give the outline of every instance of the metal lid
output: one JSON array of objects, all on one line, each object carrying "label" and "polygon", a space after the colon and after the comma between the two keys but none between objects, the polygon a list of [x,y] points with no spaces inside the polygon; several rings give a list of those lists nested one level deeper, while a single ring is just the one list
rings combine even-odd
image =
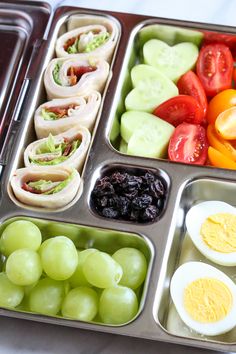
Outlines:
[{"label": "metal lid", "polygon": [[6,2],[0,2],[0,90],[0,154],[7,135],[8,130],[14,115],[15,109],[21,95],[24,81],[27,70],[34,48],[38,41],[42,40],[51,14],[51,8],[47,3],[26,1],[17,1],[6,0]]}]

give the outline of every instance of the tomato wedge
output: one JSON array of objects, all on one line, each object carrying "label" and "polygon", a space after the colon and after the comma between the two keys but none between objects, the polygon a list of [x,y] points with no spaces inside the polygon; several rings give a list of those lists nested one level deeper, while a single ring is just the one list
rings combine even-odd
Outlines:
[{"label": "tomato wedge", "polygon": [[177,85],[180,94],[187,95],[194,97],[202,107],[203,109],[204,116],[206,115],[208,103],[207,102],[207,98],[201,82],[197,76],[194,72],[190,70],[188,72],[181,76],[177,83]]},{"label": "tomato wedge", "polygon": [[203,46],[207,44],[217,43],[224,44],[229,47],[234,58],[236,54],[236,36],[232,34],[224,33],[220,33],[207,31],[203,31],[204,35],[203,44]]},{"label": "tomato wedge", "polygon": [[68,78],[69,76],[70,85],[72,86],[76,84],[84,74],[92,72],[96,70],[96,67],[88,66],[72,66],[68,68],[67,72]]},{"label": "tomato wedge", "polygon": [[211,97],[217,94],[219,92],[231,88],[232,84],[233,64],[233,58],[229,48],[223,44],[212,43],[201,48],[197,63],[197,74],[202,84],[207,96]]},{"label": "tomato wedge", "polygon": [[192,164],[201,165],[205,164],[207,157],[208,144],[205,130],[202,126],[193,124],[181,123],[175,130],[170,140],[168,150],[168,154],[171,161],[181,162],[186,163]]},{"label": "tomato wedge", "polygon": [[204,119],[204,113],[202,108],[195,98],[190,96],[184,95],[180,95],[171,98],[164,102],[153,110],[153,114],[160,118],[177,127],[181,123],[185,122],[193,124],[199,124],[203,123]]}]

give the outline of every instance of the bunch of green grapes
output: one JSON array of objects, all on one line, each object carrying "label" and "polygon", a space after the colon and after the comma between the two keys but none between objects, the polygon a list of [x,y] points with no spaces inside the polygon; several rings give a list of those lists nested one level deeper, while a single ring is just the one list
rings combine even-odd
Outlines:
[{"label": "bunch of green grapes", "polygon": [[145,280],[147,269],[146,257],[137,249],[125,247],[120,249],[112,255],[92,248],[78,251],[70,238],[65,236],[56,236],[48,239],[42,243],[42,236],[40,230],[33,222],[25,220],[17,220],[8,225],[4,230],[0,239],[0,250],[4,258],[0,280],[0,307],[13,308],[52,316],[59,315],[67,318],[85,321],[98,321],[108,324],[123,324],[134,318],[138,311],[138,301],[136,292]]}]

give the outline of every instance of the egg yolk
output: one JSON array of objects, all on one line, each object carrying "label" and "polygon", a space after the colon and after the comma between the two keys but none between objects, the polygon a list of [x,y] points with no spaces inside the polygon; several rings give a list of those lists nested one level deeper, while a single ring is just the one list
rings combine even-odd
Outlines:
[{"label": "egg yolk", "polygon": [[200,233],[203,240],[207,245],[207,246],[216,251],[223,253],[227,253],[236,252],[236,215],[228,213],[218,213],[208,217],[204,222],[201,227]]},{"label": "egg yolk", "polygon": [[184,306],[186,310],[192,319],[199,322],[204,323],[211,323],[216,322],[223,319],[230,311],[232,307],[232,295],[228,287],[222,282],[216,279],[210,278],[199,278],[188,285],[184,290]]}]

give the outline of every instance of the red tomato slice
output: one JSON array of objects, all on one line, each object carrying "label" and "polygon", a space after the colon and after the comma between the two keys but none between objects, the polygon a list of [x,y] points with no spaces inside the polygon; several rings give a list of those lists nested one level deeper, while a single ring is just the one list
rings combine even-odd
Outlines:
[{"label": "red tomato slice", "polygon": [[195,98],[190,96],[184,95],[180,95],[171,98],[155,108],[153,114],[175,126],[175,127],[184,122],[195,124],[199,124],[203,123],[204,119],[204,113],[202,108]]},{"label": "red tomato slice", "polygon": [[168,150],[169,160],[173,161],[192,164],[201,165],[205,164],[207,158],[208,144],[205,130],[202,126],[193,124],[181,123],[175,130],[170,140]]},{"label": "red tomato slice", "polygon": [[208,44],[217,43],[225,44],[228,48],[229,47],[234,58],[236,55],[236,36],[232,34],[224,33],[219,33],[207,31],[203,31],[204,35],[203,44],[203,46]]},{"label": "red tomato slice", "polygon": [[201,48],[197,63],[197,74],[202,84],[207,96],[213,96],[219,92],[232,87],[232,83],[233,65],[233,59],[230,50],[226,45],[214,43],[205,46]]},{"label": "red tomato slice", "polygon": [[196,74],[192,71],[191,70],[181,76],[177,83],[177,85],[180,94],[187,95],[194,97],[202,107],[203,108],[204,116],[206,115],[208,103],[207,102],[207,98],[205,92],[201,83],[199,79]]}]

